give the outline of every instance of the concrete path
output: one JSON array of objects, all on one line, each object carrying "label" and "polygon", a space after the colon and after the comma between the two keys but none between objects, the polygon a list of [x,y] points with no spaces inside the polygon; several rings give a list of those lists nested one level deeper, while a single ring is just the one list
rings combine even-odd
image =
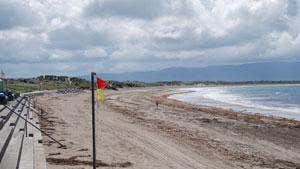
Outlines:
[{"label": "concrete path", "polygon": [[[0,106],[0,123],[0,169],[46,169],[46,162],[45,158],[43,145],[38,141],[42,139],[40,131],[31,126],[27,123],[23,119],[12,113],[7,109],[2,110],[3,106]],[[33,118],[32,114],[33,114],[29,107],[28,101],[22,99],[22,103],[17,105],[17,102],[15,102],[16,112],[31,123],[36,124],[37,118]]]}]

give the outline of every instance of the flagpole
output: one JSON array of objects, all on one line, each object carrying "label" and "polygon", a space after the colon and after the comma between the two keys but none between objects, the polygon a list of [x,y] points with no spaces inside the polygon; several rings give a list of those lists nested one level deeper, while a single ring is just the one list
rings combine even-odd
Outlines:
[{"label": "flagpole", "polygon": [[96,144],[95,127],[95,84],[94,77],[96,74],[95,72],[91,72],[91,80],[92,96],[92,126],[93,148],[93,169],[96,169]]}]

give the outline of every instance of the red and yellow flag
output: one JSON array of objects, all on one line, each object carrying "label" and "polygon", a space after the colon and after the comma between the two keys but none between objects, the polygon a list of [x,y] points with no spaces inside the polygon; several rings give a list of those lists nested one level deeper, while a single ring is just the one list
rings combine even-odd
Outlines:
[{"label": "red and yellow flag", "polygon": [[104,101],[104,95],[103,90],[107,85],[107,83],[103,80],[101,78],[97,77],[97,88],[98,86],[97,91],[97,100],[102,101]]}]

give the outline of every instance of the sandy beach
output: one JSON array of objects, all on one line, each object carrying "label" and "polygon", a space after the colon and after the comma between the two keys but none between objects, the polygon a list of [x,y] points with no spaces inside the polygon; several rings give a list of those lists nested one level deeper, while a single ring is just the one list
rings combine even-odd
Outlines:
[{"label": "sandy beach", "polygon": [[[105,168],[152,169],[224,169],[249,168],[265,169],[269,168],[300,169],[300,122],[282,118],[276,118],[258,115],[245,114],[223,109],[190,104],[168,98],[169,95],[179,92],[176,88],[154,87],[148,88],[124,89],[117,91],[105,90],[106,99],[104,103],[98,103],[96,107],[97,139],[97,152],[98,166]],[[50,94],[37,97],[35,102],[36,108],[42,110],[43,114],[40,118],[41,128],[65,144],[67,148],[62,148],[45,137],[43,139],[48,169],[86,169],[91,168],[92,143],[91,122],[91,99],[90,92],[86,91],[78,94]]]}]

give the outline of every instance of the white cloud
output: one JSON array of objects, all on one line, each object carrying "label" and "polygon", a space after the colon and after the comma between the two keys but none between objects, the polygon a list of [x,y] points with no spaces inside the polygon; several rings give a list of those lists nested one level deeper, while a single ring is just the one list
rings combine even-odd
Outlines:
[{"label": "white cloud", "polygon": [[91,16],[98,17],[96,16],[105,17],[110,17],[116,15],[122,17],[129,17],[134,18],[149,19],[153,18],[158,17],[163,13],[163,8],[171,1],[167,0],[164,1],[160,0],[150,0],[152,1],[146,0],[95,0],[88,5],[85,11],[86,16]]},{"label": "white cloud", "polygon": [[9,73],[14,76],[18,76],[22,70],[22,75],[27,76],[47,72],[56,72],[64,71],[69,74],[77,75],[86,73],[91,70],[112,72],[157,69],[178,65],[189,66],[236,63],[272,60],[299,60],[300,32],[300,0],[205,0],[201,1],[189,0],[70,0],[34,0],[20,1],[14,0],[8,1],[0,0],[0,68],[11,70],[8,65],[16,67],[16,71]]},{"label": "white cloud", "polygon": [[93,47],[95,48],[91,48],[84,51],[84,55],[87,57],[94,58],[100,57],[98,58],[106,57],[107,55],[106,51],[102,48],[100,47]]}]

